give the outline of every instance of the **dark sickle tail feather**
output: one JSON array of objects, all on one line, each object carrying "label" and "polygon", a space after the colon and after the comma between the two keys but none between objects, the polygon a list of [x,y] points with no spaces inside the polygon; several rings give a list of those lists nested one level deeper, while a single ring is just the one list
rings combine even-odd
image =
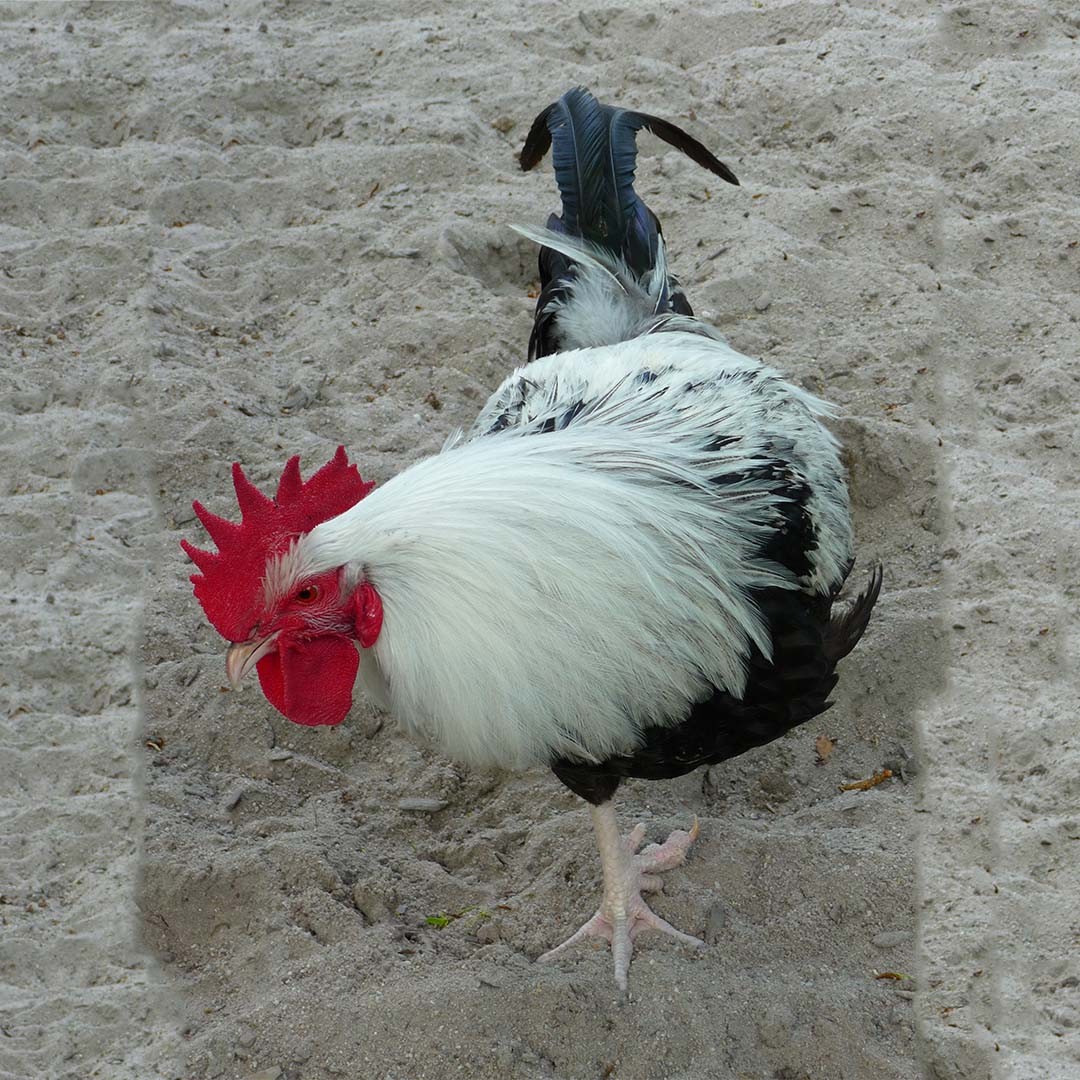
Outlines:
[{"label": "dark sickle tail feather", "polygon": [[[661,230],[659,220],[634,191],[637,131],[645,128],[727,182],[738,185],[737,177],[701,143],[669,121],[643,113],[600,104],[587,89],[576,87],[541,112],[534,121],[519,157],[522,170],[535,168],[550,148],[563,211],[550,217],[547,224],[552,231],[584,239],[609,251],[641,279],[650,272],[655,264]],[[544,246],[539,255],[541,288],[529,350],[530,360],[559,350],[557,317],[549,308],[552,302],[567,299],[567,287],[576,274],[574,260],[565,254]],[[661,309],[692,316],[692,309],[672,276]]]},{"label": "dark sickle tail feather", "polygon": [[879,564],[874,567],[867,587],[842,615],[831,620],[825,635],[824,644],[825,651],[830,660],[834,664],[849,654],[864,634],[872,612],[880,593],[883,577],[882,566]]}]

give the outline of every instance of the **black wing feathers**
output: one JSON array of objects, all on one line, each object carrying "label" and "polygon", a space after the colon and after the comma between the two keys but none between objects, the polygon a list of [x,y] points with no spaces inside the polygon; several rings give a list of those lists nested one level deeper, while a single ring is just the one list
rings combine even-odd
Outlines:
[{"label": "black wing feathers", "polygon": [[552,770],[569,789],[594,804],[610,799],[623,778],[662,779],[682,775],[702,765],[715,764],[773,740],[832,707],[828,698],[838,680],[835,664],[852,650],[865,630],[883,581],[879,565],[862,594],[839,616],[830,615],[831,599],[826,595],[811,596],[796,590],[766,589],[755,593],[755,599],[772,632],[772,657],[767,659],[755,646],[749,659],[747,685],[740,699],[721,689],[694,707],[680,725],[646,728],[642,745],[631,754],[616,756],[598,764],[561,759],[552,763]]}]

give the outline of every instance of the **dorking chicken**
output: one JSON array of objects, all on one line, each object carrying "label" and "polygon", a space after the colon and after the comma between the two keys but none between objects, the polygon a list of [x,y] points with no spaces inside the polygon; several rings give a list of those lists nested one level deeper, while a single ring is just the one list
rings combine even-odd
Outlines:
[{"label": "dorking chicken", "polygon": [[544,765],[590,805],[603,864],[603,897],[598,913],[544,961],[589,934],[611,941],[617,985],[626,988],[634,936],[652,927],[696,948],[702,943],[654,914],[641,895],[660,888],[659,873],[682,863],[698,824],[640,852],[643,826],[620,838],[612,798],[626,776],[659,781],[719,762],[774,739],[828,708],[838,663],[861,639],[881,585],[879,568],[860,597],[836,614],[832,606],[853,564],[852,524],[837,443],[822,423],[830,408],[758,361],[740,354],[696,317],[667,264],[659,222],[633,190],[637,132],[644,126],[731,184],[738,181],[705,147],[673,125],[645,114],[601,105],[584,89],[573,89],[536,118],[520,158],[529,170],[551,149],[563,210],[542,230],[521,230],[539,242],[542,284],[527,364],[510,375],[488,401],[470,430],[376,489],[363,481],[343,450],[305,482],[293,457],[271,499],[233,468],[241,521],[234,524],[194,504],[217,552],[182,544],[200,572],[191,579],[206,616],[228,642],[227,673],[234,686],[255,668],[268,702],[300,725],[336,724],[346,719],[357,683],[414,735],[462,762],[515,770]]}]

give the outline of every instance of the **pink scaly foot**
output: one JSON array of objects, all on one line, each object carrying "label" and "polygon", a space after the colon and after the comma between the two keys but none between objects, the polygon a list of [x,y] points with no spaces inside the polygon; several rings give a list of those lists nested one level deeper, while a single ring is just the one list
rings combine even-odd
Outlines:
[{"label": "pink scaly foot", "polygon": [[663,885],[659,873],[682,864],[690,846],[698,836],[699,826],[696,817],[690,831],[675,830],[662,845],[653,844],[636,854],[644,838],[645,828],[639,823],[625,839],[620,839],[612,802],[591,807],[602,863],[604,883],[603,898],[598,912],[566,941],[540,956],[537,962],[548,962],[582,939],[592,936],[602,937],[611,943],[614,961],[616,986],[626,991],[634,940],[641,931],[647,929],[659,930],[694,948],[704,947],[704,942],[675,928],[653,912],[642,898],[642,894],[660,891]]}]

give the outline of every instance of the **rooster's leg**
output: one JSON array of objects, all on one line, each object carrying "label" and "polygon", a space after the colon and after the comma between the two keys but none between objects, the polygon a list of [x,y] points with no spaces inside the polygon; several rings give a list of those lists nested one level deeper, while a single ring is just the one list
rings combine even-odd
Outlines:
[{"label": "rooster's leg", "polygon": [[596,806],[590,806],[602,863],[604,890],[601,906],[595,915],[565,942],[540,956],[538,962],[549,961],[585,937],[598,936],[611,942],[614,960],[616,985],[622,990],[626,989],[634,939],[643,929],[661,930],[677,940],[695,947],[703,947],[704,943],[699,939],[681,932],[652,912],[642,897],[642,893],[655,892],[663,888],[659,872],[681,865],[699,830],[696,818],[690,831],[675,830],[662,845],[650,845],[636,855],[644,837],[644,826],[639,823],[625,839],[619,836],[613,803],[609,801]]}]

